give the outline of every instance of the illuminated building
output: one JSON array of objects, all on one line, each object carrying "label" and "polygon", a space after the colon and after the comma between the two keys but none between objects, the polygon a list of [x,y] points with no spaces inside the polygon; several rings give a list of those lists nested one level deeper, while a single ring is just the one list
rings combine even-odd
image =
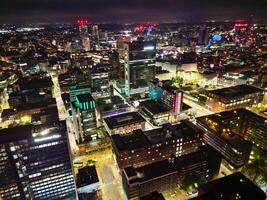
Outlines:
[{"label": "illuminated building", "polygon": [[81,37],[82,43],[83,46],[85,51],[89,51],[91,50],[90,41],[88,33],[88,21],[86,20],[80,19],[76,21],[78,22],[77,23],[79,27],[79,33]]},{"label": "illuminated building", "polygon": [[94,93],[94,95],[92,96],[103,97],[110,96],[111,94],[111,88],[109,82],[109,73],[108,69],[100,68],[101,69],[96,69],[92,68],[94,69],[91,72],[91,81],[92,93]]},{"label": "illuminated building", "polygon": [[41,125],[35,126],[32,125],[20,126],[14,128],[2,129],[0,132],[1,136],[0,141],[0,165],[2,166],[0,170],[0,196],[4,199],[44,199],[59,199],[76,198],[75,185],[69,154],[67,139],[67,133],[65,124],[58,124],[60,125],[46,126]]},{"label": "illuminated building", "polygon": [[85,51],[90,51],[91,49],[90,41],[89,37],[83,37],[82,40],[82,44],[84,48]]},{"label": "illuminated building", "polygon": [[208,96],[206,104],[209,109],[215,111],[213,112],[218,112],[222,111],[227,110],[244,107],[249,106],[260,103],[263,99],[263,90],[260,89],[256,87],[249,85],[236,85],[238,86],[234,86],[220,89],[206,91],[207,96]]},{"label": "illuminated building", "polygon": [[144,130],[146,121],[138,112],[126,112],[128,113],[123,113],[121,114],[108,117],[104,118],[104,126],[110,136],[116,134],[127,134],[133,131],[134,130],[139,129]]},{"label": "illuminated building", "polygon": [[171,163],[169,163],[167,159],[159,162],[154,163],[141,167],[136,168],[131,166],[123,169],[122,172],[122,180],[124,189],[128,199],[131,200],[137,200],[141,197],[147,195],[156,190],[162,192],[177,187],[177,172]]},{"label": "illuminated building", "polygon": [[153,80],[150,85],[149,93],[149,97],[153,99],[157,100],[162,103],[170,110],[171,114],[171,121],[175,121],[177,120],[182,109],[183,104],[182,102],[183,96],[183,92],[176,87],[171,85],[170,81],[163,81]]},{"label": "illuminated building", "polygon": [[267,124],[266,122],[267,118],[259,115],[253,112],[243,108],[239,108],[241,109],[229,110],[231,111],[226,111],[213,115],[206,116],[208,120],[216,120],[217,126],[223,128],[228,129],[235,134],[236,134],[242,137],[251,142],[257,147],[262,149],[266,149],[267,147],[267,137],[266,132],[267,128]]},{"label": "illuminated building", "polygon": [[132,166],[126,167],[122,169],[122,177],[124,189],[129,200],[130,199],[138,199],[149,194],[154,191],[164,192],[164,191],[176,188],[178,183],[181,184],[191,184],[199,180],[210,180],[219,173],[220,166],[221,160],[220,154],[210,146],[206,145],[201,147],[197,152],[193,152],[179,157],[172,157],[171,162],[166,159],[155,162],[141,166]]},{"label": "illuminated building", "polygon": [[213,179],[215,175],[218,175],[220,169],[221,161],[221,156],[219,152],[218,152],[212,147],[208,145],[203,145],[198,151],[185,155],[178,157],[173,157],[171,162],[173,164],[177,171],[178,181],[182,184],[188,184],[201,180],[209,180]]},{"label": "illuminated building", "polygon": [[120,168],[124,168],[129,166],[138,167],[166,159],[171,159],[172,155],[179,156],[185,155],[197,151],[202,144],[203,131],[197,128],[195,125],[188,121],[183,121],[179,124],[175,125],[166,124],[162,126],[164,127],[147,131],[136,130],[132,132],[133,133],[125,136],[117,134],[111,136],[112,140],[113,151],[115,155],[117,163]]},{"label": "illuminated building", "polygon": [[96,42],[96,45],[99,46],[99,30],[98,25],[93,25],[92,28],[92,34]]},{"label": "illuminated building", "polygon": [[90,93],[91,91],[91,89],[89,85],[73,85],[75,86],[70,86],[69,88],[69,92],[70,100],[72,101],[76,101],[77,95],[86,94]]},{"label": "illuminated building", "polygon": [[82,142],[86,139],[93,140],[97,138],[97,135],[95,131],[96,126],[97,126],[96,122],[96,118],[95,107],[96,109],[95,101],[89,92],[84,94],[80,94],[76,96],[76,101],[72,101],[71,103],[72,109],[72,117],[76,139],[78,143]]},{"label": "illuminated building", "polygon": [[252,143],[244,139],[244,137],[237,130],[240,128],[245,128],[244,124],[239,124],[234,120],[239,120],[237,115],[235,115],[235,111],[227,111],[229,112],[224,112],[201,117],[197,118],[197,123],[205,129],[204,138],[204,142],[210,145],[220,152],[225,160],[231,165],[235,168],[242,167],[248,161],[252,146]]},{"label": "illuminated building", "polygon": [[126,36],[120,36],[117,40],[117,47],[119,55],[119,59],[124,61],[126,53],[126,49],[125,45],[130,42],[130,37]]},{"label": "illuminated building", "polygon": [[125,92],[128,97],[135,94],[143,94],[148,92],[148,85],[149,81],[155,77],[155,65],[156,47],[156,43],[149,41],[133,41],[125,44],[126,53],[125,60]]},{"label": "illuminated building", "polygon": [[213,200],[217,199],[226,200],[234,200],[232,199],[241,200],[251,200],[255,199],[260,200],[265,200],[266,196],[265,193],[246,177],[245,177],[242,173],[238,172],[218,179],[216,179],[207,183],[200,185],[198,189],[198,197],[196,197],[190,200]]}]

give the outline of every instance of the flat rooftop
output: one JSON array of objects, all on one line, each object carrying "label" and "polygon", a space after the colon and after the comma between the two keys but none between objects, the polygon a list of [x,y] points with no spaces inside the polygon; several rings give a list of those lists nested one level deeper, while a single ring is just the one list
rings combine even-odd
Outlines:
[{"label": "flat rooftop", "polygon": [[181,124],[174,125],[168,124],[164,124],[162,128],[154,129],[146,131],[139,130],[135,130],[129,135],[121,135],[117,134],[111,136],[113,144],[114,144],[119,151],[130,150],[134,150],[141,149],[147,146],[152,146],[150,145],[161,143],[165,141],[186,137],[192,137],[198,134],[202,134],[202,131],[190,122],[188,121],[182,121]]},{"label": "flat rooftop", "polygon": [[81,187],[92,184],[99,182],[98,175],[97,177],[96,167],[94,166],[88,166],[84,167],[80,169],[78,169],[78,175],[77,180],[78,178],[77,185],[79,187]]},{"label": "flat rooftop", "polygon": [[225,88],[213,90],[209,90],[208,92],[226,99],[230,99],[239,97],[250,94],[262,92],[263,90],[260,89],[256,87],[250,85],[242,84],[243,85],[239,85]]},{"label": "flat rooftop", "polygon": [[152,116],[153,115],[169,112],[169,109],[168,109],[158,102],[154,100],[148,100],[140,102],[140,106],[142,107],[145,112]]},{"label": "flat rooftop", "polygon": [[199,197],[194,198],[191,200],[210,200],[221,199],[225,200],[236,199],[237,194],[241,197],[237,199],[252,200],[265,200],[266,195],[263,191],[247,178],[242,174],[242,173],[239,172],[232,174],[209,182],[203,185],[200,185],[199,190]]},{"label": "flat rooftop", "polygon": [[147,121],[137,112],[127,112],[129,113],[125,113],[114,116],[108,117],[104,119],[104,120],[109,128],[112,129],[137,123],[141,123]]},{"label": "flat rooftop", "polygon": [[166,176],[168,175],[177,173],[176,170],[172,164],[167,160],[163,160],[152,164],[146,165],[142,167],[137,168],[129,167],[123,169],[127,178],[128,178],[129,182],[129,184],[140,183],[148,181],[159,177]]},{"label": "flat rooftop", "polygon": [[[206,128],[212,133],[220,137],[226,141],[234,147],[241,150],[247,147],[251,146],[251,143],[239,135],[236,128],[233,128],[229,125],[230,121],[237,120],[241,118],[245,120],[249,118],[250,117],[256,118],[258,122],[261,122],[265,124],[265,122],[267,119],[252,112],[244,108],[238,108],[240,109],[236,109],[219,113],[213,114],[206,116],[196,118],[197,122],[199,123]],[[267,124],[266,127],[267,129]]]}]

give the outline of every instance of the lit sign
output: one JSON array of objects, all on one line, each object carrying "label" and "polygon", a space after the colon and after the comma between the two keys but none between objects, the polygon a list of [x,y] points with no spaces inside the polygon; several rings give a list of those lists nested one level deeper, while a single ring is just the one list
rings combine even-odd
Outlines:
[{"label": "lit sign", "polygon": [[154,46],[146,46],[145,45],[144,50],[154,50]]},{"label": "lit sign", "polygon": [[36,138],[35,137],[34,142],[41,142],[54,139],[59,138],[62,136],[60,135],[54,135],[50,136],[41,138]]}]

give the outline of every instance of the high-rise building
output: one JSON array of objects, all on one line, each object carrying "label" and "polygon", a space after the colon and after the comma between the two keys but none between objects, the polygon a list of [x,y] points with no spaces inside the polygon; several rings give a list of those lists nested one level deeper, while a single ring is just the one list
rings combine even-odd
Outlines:
[{"label": "high-rise building", "polygon": [[14,128],[2,129],[0,132],[1,136],[0,141],[0,199],[15,199],[19,200],[24,199],[76,199],[75,184],[69,154],[67,138],[67,133],[65,124],[59,124],[50,126],[38,125],[31,125],[19,126]]},{"label": "high-rise building", "polygon": [[126,54],[126,50],[125,45],[130,42],[130,37],[126,36],[120,36],[117,40],[117,47],[119,55],[119,59],[123,61],[124,63],[125,56]]},{"label": "high-rise building", "polygon": [[95,128],[97,127],[96,120],[96,114],[95,110],[96,106],[95,101],[91,95],[90,93],[83,93],[85,94],[80,94],[76,96],[76,100],[71,102],[72,112],[72,117],[75,133],[77,143],[83,142],[86,139],[93,140],[97,138],[97,133],[96,135]]},{"label": "high-rise building", "polygon": [[152,41],[142,41],[141,40],[130,42],[125,44],[126,53],[125,60],[125,92],[128,97],[134,94],[143,94],[148,92],[148,84],[155,76],[156,47],[156,43]]},{"label": "high-rise building", "polygon": [[99,46],[99,41],[100,43],[99,38],[100,40],[99,35],[99,30],[98,25],[93,25],[92,28],[92,34],[95,40],[97,46]]},{"label": "high-rise building", "polygon": [[91,49],[90,41],[89,37],[82,37],[82,44],[84,48],[85,51],[90,51]]},{"label": "high-rise building", "polygon": [[85,51],[89,51],[91,50],[90,43],[89,35],[88,30],[88,21],[86,20],[78,20],[77,22],[79,29],[79,33],[81,37],[82,43],[83,46]]}]

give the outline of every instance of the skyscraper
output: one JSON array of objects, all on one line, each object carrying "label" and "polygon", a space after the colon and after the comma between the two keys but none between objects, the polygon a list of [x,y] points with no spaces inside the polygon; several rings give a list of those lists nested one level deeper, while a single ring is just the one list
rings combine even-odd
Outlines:
[{"label": "skyscraper", "polygon": [[97,136],[94,130],[96,128],[97,124],[96,125],[95,101],[91,95],[90,93],[83,93],[85,94],[80,94],[76,96],[76,100],[71,103],[74,128],[76,139],[78,143],[83,142],[86,138],[91,140],[96,139]]},{"label": "skyscraper", "polygon": [[88,21],[86,20],[78,20],[77,23],[79,27],[79,33],[82,41],[82,45],[83,45],[85,51],[90,51],[91,47],[90,46],[90,41],[88,33]]},{"label": "skyscraper", "polygon": [[152,41],[143,41],[139,40],[135,41],[125,44],[126,51],[125,62],[125,92],[127,96],[135,94],[145,93],[148,92],[148,85],[149,81],[155,77],[155,72],[156,50],[156,43]]},{"label": "skyscraper", "polygon": [[61,199],[76,198],[75,184],[70,161],[67,139],[66,126],[62,122],[62,124],[46,126],[42,125],[33,125],[19,126],[14,128],[4,129],[0,131],[1,136],[0,141],[0,198],[3,199]]},{"label": "skyscraper", "polygon": [[92,28],[92,34],[96,42],[96,45],[99,46],[99,32],[98,25],[93,25]]}]

